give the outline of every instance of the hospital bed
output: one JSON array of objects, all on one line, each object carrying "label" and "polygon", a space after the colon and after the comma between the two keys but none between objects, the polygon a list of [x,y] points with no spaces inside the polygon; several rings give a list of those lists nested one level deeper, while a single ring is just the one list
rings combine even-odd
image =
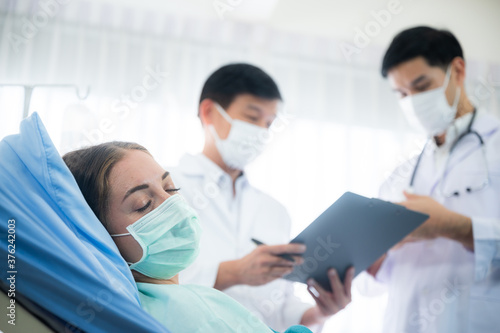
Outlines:
[{"label": "hospital bed", "polygon": [[[137,289],[130,271],[107,232],[86,203],[74,179],[50,139],[39,117],[36,113],[22,122],[19,134],[6,137],[0,144],[0,279],[3,283],[2,302],[15,300],[15,310],[2,306],[0,312],[0,330],[7,332],[15,331],[16,327],[10,323],[8,314],[12,312],[16,325],[22,325],[28,318],[50,331],[67,332],[169,332],[141,308]],[[42,332],[37,328],[34,332]]]}]

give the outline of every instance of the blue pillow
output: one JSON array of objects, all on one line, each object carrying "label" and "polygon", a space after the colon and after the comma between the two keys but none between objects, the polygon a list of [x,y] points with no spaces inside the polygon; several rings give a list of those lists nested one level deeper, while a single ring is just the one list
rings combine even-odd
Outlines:
[{"label": "blue pillow", "polygon": [[[72,175],[55,148],[38,115],[35,113],[21,123],[20,134],[9,136],[0,142],[0,257],[2,261],[0,276],[3,282],[13,282],[8,277],[15,276],[15,290],[67,322],[70,330],[72,325],[89,332],[168,332],[162,325],[141,309],[137,288],[130,271],[107,232],[87,204]],[[8,250],[15,260],[11,262],[12,266],[7,267]]]}]

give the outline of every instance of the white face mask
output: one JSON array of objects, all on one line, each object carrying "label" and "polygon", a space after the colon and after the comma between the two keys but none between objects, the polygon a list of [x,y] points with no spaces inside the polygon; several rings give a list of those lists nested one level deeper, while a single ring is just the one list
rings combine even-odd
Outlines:
[{"label": "white face mask", "polygon": [[232,169],[241,170],[248,164],[261,154],[269,140],[269,130],[240,120],[232,119],[227,113],[219,104],[215,103],[216,108],[226,121],[232,125],[228,136],[225,140],[220,139],[213,125],[208,125],[208,128],[214,138],[216,146],[225,164]]},{"label": "white face mask", "polygon": [[406,96],[399,101],[401,107],[410,124],[415,127],[424,130],[430,137],[444,133],[454,120],[457,112],[457,108],[460,96],[460,87],[457,87],[454,101],[452,107],[448,103],[445,92],[449,82],[451,74],[451,64],[447,71],[444,83],[441,87],[413,95]]}]

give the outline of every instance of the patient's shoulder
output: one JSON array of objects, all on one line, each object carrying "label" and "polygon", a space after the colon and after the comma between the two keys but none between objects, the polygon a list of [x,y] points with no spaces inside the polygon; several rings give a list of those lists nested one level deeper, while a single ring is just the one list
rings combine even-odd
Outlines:
[{"label": "patient's shoulder", "polygon": [[[240,304],[230,297],[222,292],[213,288],[196,285],[174,285],[138,283],[138,288],[141,294],[141,304],[144,310],[148,312],[173,332],[216,332],[237,331],[242,324],[245,331],[270,332],[268,328]],[[252,327],[246,324],[249,317]]]}]

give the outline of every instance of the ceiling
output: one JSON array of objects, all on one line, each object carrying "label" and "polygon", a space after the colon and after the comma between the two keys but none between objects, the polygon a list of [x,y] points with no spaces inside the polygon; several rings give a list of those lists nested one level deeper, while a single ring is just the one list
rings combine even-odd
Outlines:
[{"label": "ceiling", "polygon": [[379,13],[390,13],[389,9],[394,7],[398,10],[385,19],[383,26],[378,25],[379,30],[370,37],[370,44],[385,47],[396,33],[407,27],[424,24],[451,30],[461,42],[468,57],[500,63],[500,46],[498,35],[500,28],[500,1],[496,0],[324,0],[150,0],[85,0],[91,4],[110,4],[114,6],[127,7],[133,10],[152,11],[182,17],[190,17],[226,21],[241,21],[285,31],[336,39],[352,43],[356,33],[371,27],[377,28],[375,16]]}]

